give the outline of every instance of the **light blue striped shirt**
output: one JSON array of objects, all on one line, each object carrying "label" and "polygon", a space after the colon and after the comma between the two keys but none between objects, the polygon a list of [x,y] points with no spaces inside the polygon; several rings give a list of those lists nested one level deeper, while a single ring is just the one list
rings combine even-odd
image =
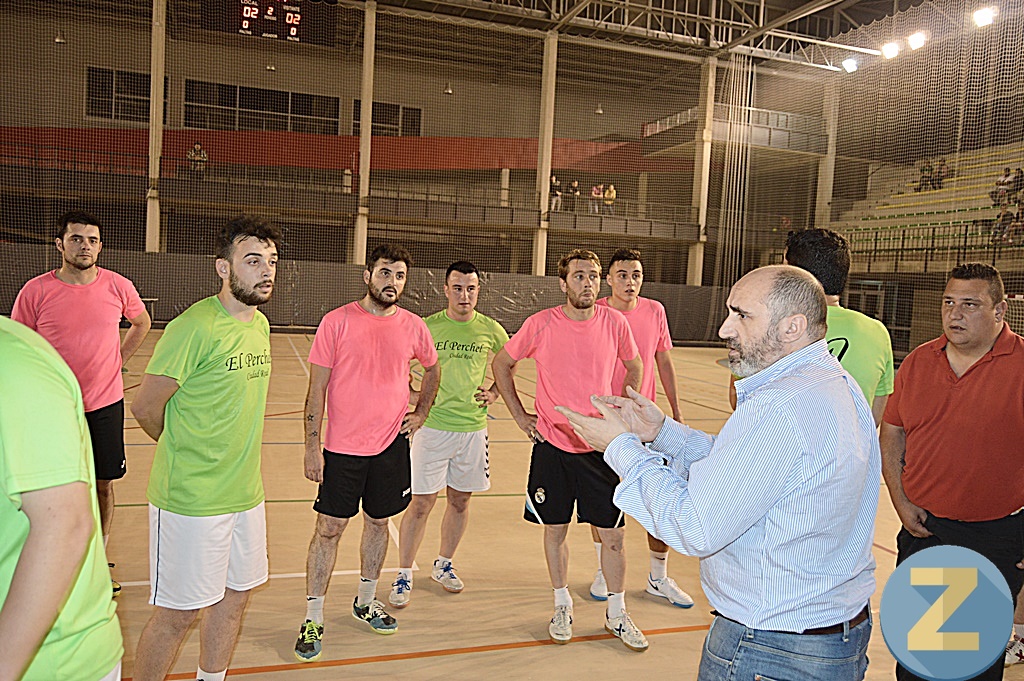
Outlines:
[{"label": "light blue striped shirt", "polygon": [[680,553],[700,557],[700,580],[711,605],[723,615],[755,629],[793,631],[828,626],[851,619],[866,605],[875,588],[872,542],[880,484],[881,453],[871,410],[856,382],[829,353],[824,339],[786,356],[756,374],[736,382],[738,408],[715,437],[667,419],[655,441],[646,448],[635,434],[620,434],[608,447],[604,459],[623,477],[614,494],[615,504]]}]

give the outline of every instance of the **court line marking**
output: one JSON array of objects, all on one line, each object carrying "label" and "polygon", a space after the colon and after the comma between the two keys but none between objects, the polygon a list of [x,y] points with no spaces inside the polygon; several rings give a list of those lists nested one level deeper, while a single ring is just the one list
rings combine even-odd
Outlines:
[{"label": "court line marking", "polygon": [[[307,663],[287,663],[254,667],[230,668],[230,676],[236,676],[291,671],[321,669],[377,663],[504,651],[555,645],[550,639],[522,641],[457,648],[443,649],[322,661]],[[648,637],[668,634],[707,631],[711,624],[694,625],[648,630],[644,632]],[[573,643],[610,640],[615,638],[613,634],[604,633],[600,634],[573,637]],[[170,674],[167,679],[173,681],[185,681],[195,678],[195,672]],[[133,681],[130,676],[123,681]]]},{"label": "court line marking", "polygon": [[307,378],[307,379],[311,376],[307,366],[305,362],[298,351],[290,335],[286,335],[287,339]]}]

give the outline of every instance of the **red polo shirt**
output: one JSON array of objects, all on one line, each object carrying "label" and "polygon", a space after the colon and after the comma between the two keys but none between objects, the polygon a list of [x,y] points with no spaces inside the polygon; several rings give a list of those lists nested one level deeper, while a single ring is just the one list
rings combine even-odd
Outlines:
[{"label": "red polo shirt", "polygon": [[886,423],[904,428],[906,435],[906,463],[902,479],[905,492],[912,503],[940,517],[971,522],[987,521],[1005,517],[1024,506],[1024,341],[1005,324],[992,349],[958,378],[951,368],[945,353],[947,340],[944,335],[920,346],[907,356],[897,372],[893,394],[889,398],[883,419]]}]

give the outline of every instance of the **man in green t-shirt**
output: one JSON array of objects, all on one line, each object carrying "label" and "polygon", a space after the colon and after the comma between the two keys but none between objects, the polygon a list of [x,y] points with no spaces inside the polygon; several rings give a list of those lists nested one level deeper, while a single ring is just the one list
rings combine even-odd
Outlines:
[{"label": "man in green t-shirt", "polygon": [[[881,322],[859,312],[841,307],[839,301],[848,281],[851,262],[849,244],[842,235],[827,229],[810,229],[794,232],[788,237],[784,262],[808,271],[815,276],[824,288],[828,304],[826,338],[829,350],[858,384],[872,408],[876,424],[880,423],[886,404],[894,386],[894,364],[889,332]],[[734,385],[736,376],[730,378],[730,403],[735,409],[736,399]]]},{"label": "man in green t-shirt", "polygon": [[448,303],[446,309],[425,318],[439,357],[442,378],[436,398],[424,425],[413,437],[410,450],[412,473],[412,500],[402,519],[399,544],[399,573],[389,596],[389,602],[398,609],[407,606],[411,597],[413,561],[424,536],[427,520],[441,490],[446,488],[446,507],[441,526],[440,552],[431,569],[431,578],[452,594],[461,592],[465,586],[454,570],[452,559],[468,524],[468,505],[473,492],[485,491],[490,488],[487,431],[487,407],[499,396],[495,386],[485,387],[488,355],[497,353],[510,338],[498,322],[476,311],[480,284],[478,269],[471,262],[459,261],[450,265],[446,273],[444,290]]},{"label": "man in green t-shirt", "polygon": [[200,666],[196,678],[205,681],[223,681],[250,590],[268,580],[264,494],[259,463],[270,366],[269,321],[255,307],[271,299],[282,231],[260,219],[239,215],[220,230],[215,271],[222,281],[220,293],[195,303],[168,325],[156,347],[131,409],[142,429],[158,442],[148,488],[150,527],[150,603],[157,606],[138,642],[134,680],[157,681],[165,677],[188,630],[200,610],[206,610],[200,636]]},{"label": "man in green t-shirt", "polygon": [[110,589],[110,577],[101,536],[92,451],[79,384],[69,367],[40,335],[19,323],[0,317],[0,456],[0,679],[21,679],[25,681],[115,681],[120,679],[122,639]]},{"label": "man in green t-shirt", "polygon": [[829,350],[859,385],[872,409],[876,424],[880,423],[889,395],[893,392],[894,380],[893,356],[889,332],[881,322],[859,312],[842,308],[838,302],[847,284],[850,268],[850,251],[848,241],[841,235],[828,229],[809,229],[792,233],[787,240],[785,263],[808,271],[816,277],[823,286],[828,304],[826,338]]}]

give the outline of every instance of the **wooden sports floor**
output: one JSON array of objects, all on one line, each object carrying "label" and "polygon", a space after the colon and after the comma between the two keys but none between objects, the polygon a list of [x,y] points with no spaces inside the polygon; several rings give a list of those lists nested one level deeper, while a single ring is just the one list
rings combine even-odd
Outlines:
[{"label": "wooden sports floor", "polygon": [[[437,554],[443,499],[435,507],[417,561],[412,602],[405,610],[391,610],[400,624],[394,636],[380,636],[350,615],[358,577],[358,545],[361,522],[354,521],[342,539],[335,572],[327,598],[323,657],[317,663],[299,664],[291,652],[305,612],[304,564],[315,515],[310,506],[317,487],[302,476],[302,411],[307,382],[306,362],[312,335],[272,334],[273,369],[264,435],[263,459],[271,580],[253,592],[228,676],[271,681],[402,678],[415,680],[644,678],[695,679],[710,609],[698,583],[697,559],[672,554],[668,572],[697,602],[692,609],[680,609],[644,593],[649,562],[644,530],[630,520],[627,531],[627,606],[635,622],[645,631],[651,644],[647,653],[633,653],[603,630],[604,606],[587,595],[597,565],[588,526],[573,526],[570,532],[570,588],[574,601],[574,640],[568,645],[551,645],[546,630],[554,606],[538,527],[522,519],[530,446],[500,401],[489,410],[491,491],[473,495],[470,524],[454,561],[467,588],[460,594],[448,594],[429,579],[429,566]],[[147,502],[144,494],[155,446],[129,415],[126,425],[128,473],[116,486],[117,506],[108,553],[124,591],[116,601],[125,641],[124,677],[132,677],[137,640],[149,615]],[[727,397],[729,372],[718,363],[726,351],[712,348],[677,348],[672,351],[686,423],[716,433],[731,413]],[[876,614],[881,590],[894,565],[898,521],[884,489],[880,495],[875,546],[879,587],[871,603]],[[893,663],[876,624],[869,652],[868,680],[893,679]],[[161,331],[153,331],[125,369],[126,400],[130,402]],[[193,679],[198,662],[198,625],[190,633],[173,668],[172,679]],[[397,516],[377,598],[385,602],[397,565]],[[533,362],[525,361],[517,372],[517,383],[530,410],[536,385]],[[1011,668],[1006,679],[1024,679],[1024,668]]]}]

